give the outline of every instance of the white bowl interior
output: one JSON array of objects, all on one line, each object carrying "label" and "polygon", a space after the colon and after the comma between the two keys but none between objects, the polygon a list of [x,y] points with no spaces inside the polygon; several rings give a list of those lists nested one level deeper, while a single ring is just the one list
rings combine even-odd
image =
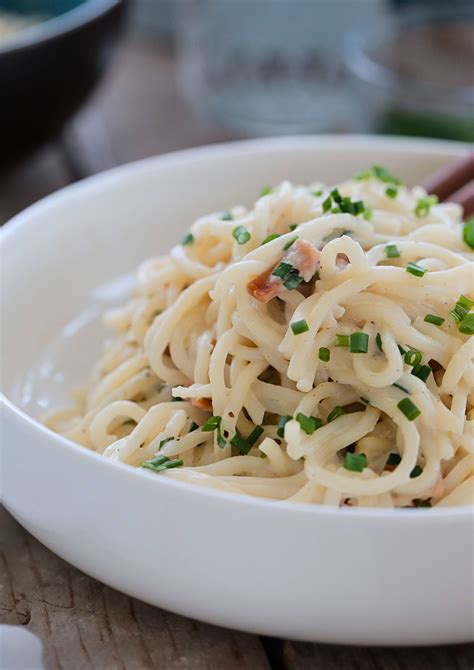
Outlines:
[{"label": "white bowl interior", "polygon": [[130,285],[124,277],[134,271],[140,262],[150,256],[166,253],[199,215],[240,203],[252,204],[262,186],[289,179],[297,183],[306,183],[318,179],[331,183],[343,180],[371,164],[382,163],[409,184],[418,183],[441,165],[455,158],[465,151],[463,144],[356,137],[304,137],[244,142],[183,152],[126,166],[82,182],[57,193],[25,211],[7,226],[4,233],[2,283],[3,389],[9,399],[34,415],[51,404],[67,404],[66,389],[87,377],[89,367],[100,352],[100,343],[105,334],[98,324],[104,305],[124,298]]}]

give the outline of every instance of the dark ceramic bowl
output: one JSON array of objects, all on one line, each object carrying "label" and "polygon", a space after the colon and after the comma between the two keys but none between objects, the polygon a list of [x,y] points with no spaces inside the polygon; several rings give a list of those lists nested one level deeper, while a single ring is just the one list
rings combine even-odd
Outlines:
[{"label": "dark ceramic bowl", "polygon": [[40,23],[0,40],[0,167],[4,168],[59,132],[65,123],[83,102],[100,76],[108,60],[112,46],[123,18],[126,0],[0,0],[0,11],[30,14],[45,18]]}]

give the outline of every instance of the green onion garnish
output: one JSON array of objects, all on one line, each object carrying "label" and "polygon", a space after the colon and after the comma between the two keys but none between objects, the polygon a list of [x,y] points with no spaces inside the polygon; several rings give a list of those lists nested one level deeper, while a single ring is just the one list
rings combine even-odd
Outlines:
[{"label": "green onion garnish", "polygon": [[391,452],[393,453],[390,453],[386,462],[385,467],[389,466],[389,467],[398,465],[401,461],[401,458],[399,454],[395,453]]},{"label": "green onion garnish", "polygon": [[387,258],[395,258],[400,257],[400,253],[398,247],[394,244],[390,244],[385,247],[385,250]]},{"label": "green onion garnish", "polygon": [[320,197],[323,193],[323,191],[321,190],[316,191],[312,192],[312,195],[315,197]]},{"label": "green onion garnish", "polygon": [[464,223],[463,230],[463,239],[466,244],[472,249],[474,249],[474,216]]},{"label": "green onion garnish", "polygon": [[393,386],[404,392],[408,394],[410,394],[410,391],[403,386],[397,383],[393,383],[392,386]]},{"label": "green onion garnish", "polygon": [[229,221],[233,220],[233,216],[231,212],[227,210],[222,213],[221,220],[225,221]]},{"label": "green onion garnish", "polygon": [[244,455],[248,454],[251,449],[254,445],[263,432],[265,430],[260,426],[256,426],[254,429],[246,439],[242,437],[238,431],[231,440],[231,445],[235,446]]},{"label": "green onion garnish", "polygon": [[415,376],[424,382],[427,380],[432,370],[431,369],[428,365],[415,365],[410,373]]},{"label": "green onion garnish", "polygon": [[350,335],[348,335],[336,334],[336,346],[343,347],[349,347],[350,345]]},{"label": "green onion garnish", "polygon": [[295,236],[292,238],[284,245],[283,250],[287,250],[295,243],[298,238],[298,236]]},{"label": "green onion garnish", "polygon": [[172,437],[166,437],[160,441],[158,450],[160,451],[165,444],[170,441],[176,438]]},{"label": "green onion garnish", "polygon": [[375,338],[375,339],[377,346],[381,352],[383,351],[383,347],[381,334],[378,331]]},{"label": "green onion garnish", "polygon": [[272,193],[273,189],[269,186],[264,186],[260,192],[259,197],[263,197],[264,196]]},{"label": "green onion garnish", "polygon": [[392,199],[395,199],[398,193],[398,189],[396,187],[392,186],[388,186],[385,191],[386,196]]},{"label": "green onion garnish", "polygon": [[418,277],[423,277],[425,273],[426,275],[427,270],[421,267],[415,263],[413,262],[409,262],[406,268],[406,272]]},{"label": "green onion garnish", "polygon": [[235,239],[239,245],[243,245],[249,241],[251,237],[251,235],[244,226],[240,225],[233,229],[232,234]]},{"label": "green onion garnish", "polygon": [[328,212],[331,208],[332,204],[332,199],[330,194],[323,202],[322,204],[322,208],[324,213]]},{"label": "green onion garnish", "polygon": [[324,347],[320,347],[319,350],[319,359],[324,362],[328,362],[330,359],[330,351],[328,348]]},{"label": "green onion garnish", "polygon": [[269,235],[262,241],[261,246],[268,243],[275,239],[276,239],[281,236],[280,235],[275,233]]},{"label": "green onion garnish", "polygon": [[414,212],[417,217],[426,217],[429,213],[432,206],[438,204],[438,197],[435,195],[428,195],[428,196],[420,198],[417,202]]},{"label": "green onion garnish", "polygon": [[298,287],[303,280],[303,279],[299,274],[298,270],[294,267],[287,276],[283,283],[288,290],[292,290]]},{"label": "green onion garnish", "polygon": [[372,220],[373,212],[373,211],[370,207],[366,206],[365,213],[364,211],[363,217],[365,220],[370,221]]},{"label": "green onion garnish", "polygon": [[190,245],[194,243],[195,239],[192,233],[188,233],[182,238],[181,243],[183,246]]},{"label": "green onion garnish", "polygon": [[373,165],[372,170],[374,176],[384,183],[389,183],[397,185],[401,183],[399,179],[390,174],[387,169],[379,165]]},{"label": "green onion garnish", "polygon": [[372,174],[371,170],[365,170],[355,175],[355,179],[358,180],[365,180],[371,178]]},{"label": "green onion garnish", "polygon": [[431,314],[426,314],[425,318],[424,316],[424,321],[428,323],[430,323],[437,326],[441,326],[444,323],[445,319],[439,316]]},{"label": "green onion garnish", "polygon": [[309,331],[309,327],[305,319],[302,320],[299,320],[290,324],[291,329],[294,335],[298,335],[303,333]]},{"label": "green onion garnish", "polygon": [[401,345],[397,345],[398,348],[401,355],[403,355],[407,352],[406,351]]},{"label": "green onion garnish", "polygon": [[197,423],[193,421],[190,425],[188,432],[189,433],[190,433],[194,431],[199,428],[198,424]]},{"label": "green onion garnish", "polygon": [[404,398],[396,405],[400,410],[409,421],[415,420],[421,413],[417,406],[412,402],[410,398]]},{"label": "green onion garnish", "polygon": [[281,261],[277,266],[272,272],[271,274],[278,277],[282,279],[285,279],[293,269],[293,267],[291,264]]},{"label": "green onion garnish", "polygon": [[469,313],[471,314],[466,315],[459,327],[459,332],[466,335],[474,335],[474,313]]},{"label": "green onion garnish", "polygon": [[346,452],[344,457],[343,466],[346,470],[361,472],[367,467],[368,463],[366,455],[362,453],[358,454],[354,454],[349,452]]},{"label": "green onion garnish", "polygon": [[367,405],[370,405],[370,400],[366,398],[361,396],[360,399],[361,401]]},{"label": "green onion garnish", "polygon": [[296,419],[300,425],[301,428],[306,434],[311,435],[319,428],[323,425],[321,419],[311,416],[309,417],[301,413],[297,413]]},{"label": "green onion garnish", "polygon": [[418,508],[430,508],[432,507],[431,503],[431,499],[424,499],[426,500],[418,499],[414,499],[413,502],[415,507]]},{"label": "green onion garnish", "polygon": [[355,332],[350,335],[350,353],[367,353],[368,349],[369,335],[363,332]]},{"label": "green onion garnish", "polygon": [[226,441],[223,437],[220,429],[222,420],[222,416],[210,416],[202,426],[202,432],[211,432],[215,430],[217,431],[217,440],[218,446],[222,448],[226,446]]},{"label": "green onion garnish", "polygon": [[406,363],[411,366],[419,365],[421,363],[422,355],[420,351],[410,349],[407,353],[406,353],[404,358],[405,362]]},{"label": "green onion garnish", "polygon": [[340,406],[336,406],[328,415],[327,418],[327,422],[329,423],[336,419],[340,416],[346,414],[344,408]]},{"label": "green onion garnish", "polygon": [[152,459],[146,461],[141,464],[141,467],[152,470],[158,472],[174,468],[183,466],[183,461],[179,459],[170,459],[164,455],[159,455]]},{"label": "green onion garnish", "polygon": [[295,230],[298,226],[298,224],[294,223],[289,225],[289,229],[291,232]]},{"label": "green onion garnish", "polygon": [[450,311],[450,314],[456,323],[460,323],[467,315],[474,305],[474,301],[472,301],[468,298],[463,295],[461,295],[458,300],[454,309]]},{"label": "green onion garnish", "polygon": [[423,471],[422,467],[418,465],[416,465],[413,469],[410,474],[410,478],[415,478],[421,475]]},{"label": "green onion garnish", "polygon": [[277,428],[277,435],[282,438],[284,438],[284,428],[287,422],[291,420],[293,416],[286,415],[282,415],[284,416],[280,416],[278,421]]}]

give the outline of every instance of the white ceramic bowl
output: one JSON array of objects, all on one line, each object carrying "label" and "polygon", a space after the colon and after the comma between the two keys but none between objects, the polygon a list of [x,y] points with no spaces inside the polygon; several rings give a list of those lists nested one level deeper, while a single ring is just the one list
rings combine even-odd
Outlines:
[{"label": "white ceramic bowl", "polygon": [[[110,461],[69,442],[40,425],[30,414],[53,402],[67,403],[64,387],[86,376],[98,350],[101,330],[96,326],[97,308],[87,311],[88,305],[109,299],[111,285],[94,292],[94,288],[133,270],[144,257],[168,251],[197,215],[238,203],[251,203],[262,186],[287,178],[302,184],[318,177],[330,182],[340,180],[371,164],[380,162],[412,184],[466,150],[462,145],[416,140],[352,137],[302,138],[245,142],[190,150],[126,166],[64,189],[28,209],[7,225],[3,234],[3,381],[5,394],[3,424],[3,501],[15,518],[54,552],[93,577],[147,602],[206,622],[257,633],[313,641],[358,644],[430,644],[463,642],[472,639],[473,516],[469,508],[408,510],[330,509],[232,495],[191,486]],[[63,332],[58,345],[58,332],[80,314]]]}]

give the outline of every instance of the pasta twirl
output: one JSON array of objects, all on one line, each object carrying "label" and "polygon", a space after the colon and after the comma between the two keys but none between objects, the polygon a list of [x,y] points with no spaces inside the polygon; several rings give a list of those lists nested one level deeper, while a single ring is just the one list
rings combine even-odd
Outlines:
[{"label": "pasta twirl", "polygon": [[465,234],[461,208],[454,204],[439,204],[419,187],[407,189],[382,168],[376,167],[332,189],[317,183],[305,188],[284,182],[259,198],[251,209],[240,207],[198,218],[182,241],[166,256],[147,261],[139,268],[134,293],[127,305],[104,316],[116,336],[98,363],[76,409],[56,412],[45,420],[51,428],[104,456],[192,483],[257,496],[326,505],[393,507],[469,504],[472,500],[474,442],[473,289],[473,253]]}]

